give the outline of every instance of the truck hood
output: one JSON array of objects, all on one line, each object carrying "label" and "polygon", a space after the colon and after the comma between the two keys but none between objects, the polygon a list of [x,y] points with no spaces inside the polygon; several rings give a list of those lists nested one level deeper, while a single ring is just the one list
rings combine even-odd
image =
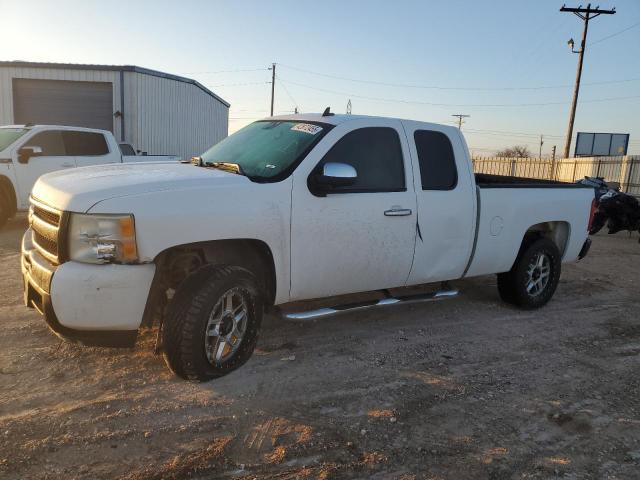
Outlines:
[{"label": "truck hood", "polygon": [[113,198],[167,190],[176,190],[234,184],[247,184],[251,181],[243,176],[219,170],[197,167],[189,164],[159,163],[146,163],[142,164],[123,164],[95,166],[52,172],[39,178],[32,190],[32,196],[45,204],[60,210],[85,212],[98,202]]}]

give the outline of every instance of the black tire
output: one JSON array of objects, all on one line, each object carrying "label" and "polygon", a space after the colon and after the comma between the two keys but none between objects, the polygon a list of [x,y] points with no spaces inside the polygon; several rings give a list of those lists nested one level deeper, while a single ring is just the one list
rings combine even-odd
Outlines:
[{"label": "black tire", "polygon": [[[533,237],[524,243],[512,268],[509,272],[498,274],[498,290],[502,300],[523,309],[534,309],[542,307],[552,298],[558,285],[561,272],[561,255],[554,242],[546,238],[537,238]],[[543,256],[542,266],[534,266],[535,260],[539,260]],[[548,275],[541,279],[548,268]]]},{"label": "black tire", "polygon": [[[180,285],[171,302],[164,322],[162,338],[165,362],[176,375],[184,379],[198,381],[206,381],[223,376],[242,366],[251,356],[256,344],[263,314],[263,296],[258,286],[258,282],[252,273],[241,267],[221,265],[214,266],[208,265],[201,268],[191,275]],[[209,319],[220,306],[224,295],[230,295],[242,303],[241,307],[246,308],[244,332],[237,347],[229,340],[228,345],[231,350],[227,359],[221,359],[219,364],[209,360],[205,343],[224,336],[212,337],[206,335]],[[225,320],[233,322],[233,315],[229,314]],[[215,327],[221,330],[225,319]]]},{"label": "black tire", "polygon": [[8,195],[2,187],[0,187],[0,229],[4,227],[10,217],[12,216],[10,212],[10,203],[8,197]]}]

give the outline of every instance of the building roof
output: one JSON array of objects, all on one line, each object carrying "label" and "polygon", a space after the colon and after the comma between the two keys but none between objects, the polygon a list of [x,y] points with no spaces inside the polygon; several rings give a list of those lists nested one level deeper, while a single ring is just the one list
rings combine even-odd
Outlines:
[{"label": "building roof", "polygon": [[122,71],[133,72],[177,81],[194,85],[229,108],[231,104],[207,88],[196,80],[180,76],[159,71],[131,65],[107,65],[85,64],[56,63],[40,62],[17,61],[0,61],[0,67],[33,68],[65,69],[82,70],[115,71]]}]

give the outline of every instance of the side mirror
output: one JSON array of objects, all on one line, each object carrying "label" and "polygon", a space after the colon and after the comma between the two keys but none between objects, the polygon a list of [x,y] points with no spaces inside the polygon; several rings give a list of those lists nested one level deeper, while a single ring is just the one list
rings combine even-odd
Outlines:
[{"label": "side mirror", "polygon": [[24,164],[28,163],[29,159],[33,157],[38,156],[42,154],[42,148],[38,146],[24,146],[18,150],[18,162]]},{"label": "side mirror", "polygon": [[354,184],[357,178],[357,172],[355,168],[349,164],[333,162],[327,162],[322,167],[322,171],[313,176],[315,188],[325,194],[331,191],[332,188],[349,186]]}]

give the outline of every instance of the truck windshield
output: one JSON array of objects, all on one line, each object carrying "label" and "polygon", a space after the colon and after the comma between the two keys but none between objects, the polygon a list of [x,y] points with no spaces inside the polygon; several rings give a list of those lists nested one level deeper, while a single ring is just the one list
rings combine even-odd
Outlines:
[{"label": "truck windshield", "polygon": [[216,166],[215,164],[237,164],[243,174],[254,180],[274,181],[287,176],[312,147],[331,129],[332,125],[299,121],[272,121],[268,120],[255,122],[247,126],[218,143],[202,155],[202,165]]},{"label": "truck windshield", "polygon": [[20,128],[0,128],[0,152],[8,147],[14,142],[28,131],[28,129]]}]

